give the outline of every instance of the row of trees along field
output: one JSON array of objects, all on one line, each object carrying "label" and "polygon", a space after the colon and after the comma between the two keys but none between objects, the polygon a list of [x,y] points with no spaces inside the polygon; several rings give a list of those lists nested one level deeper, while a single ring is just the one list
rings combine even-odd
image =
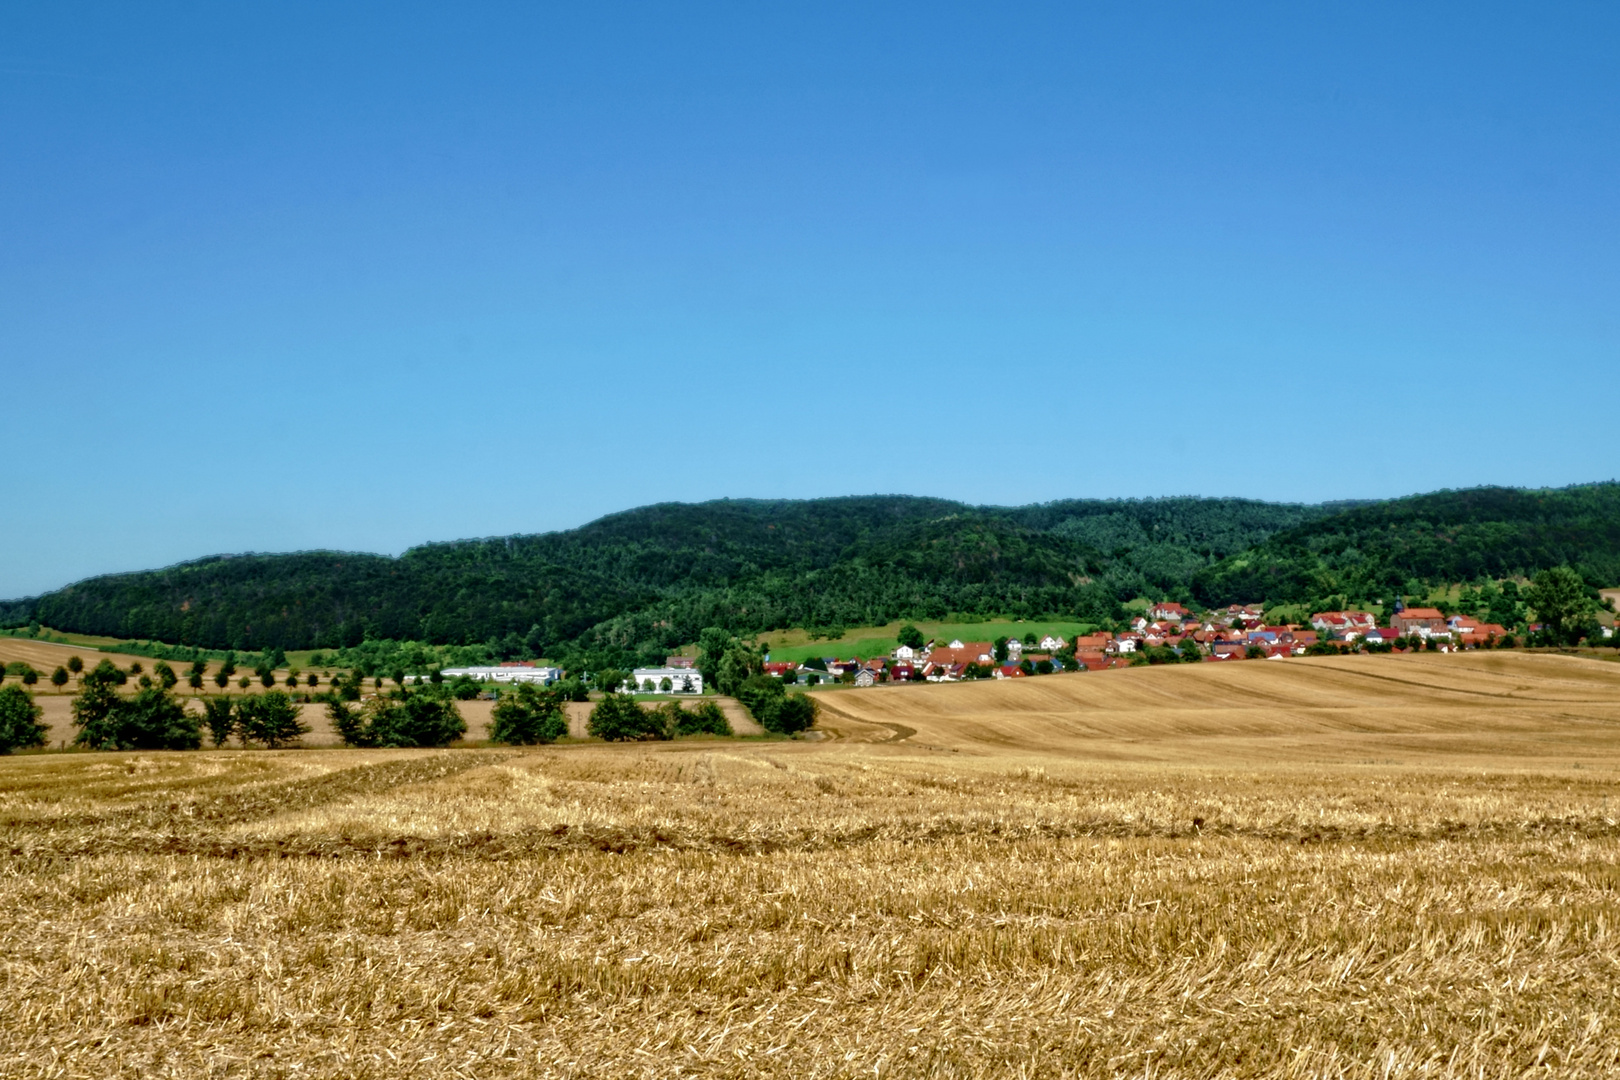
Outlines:
[{"label": "row of trees along field", "polygon": [[[194,750],[208,741],[220,748],[235,740],[242,746],[283,747],[296,745],[310,730],[293,695],[278,688],[255,694],[202,697],[198,714],[167,685],[144,674],[132,694],[119,693],[130,677],[107,659],[83,675],[72,708],[76,745],[93,750]],[[434,681],[400,684],[392,691],[364,697],[360,675],[335,676],[331,689],[320,695],[335,733],[349,747],[443,747],[463,737],[468,728],[456,704],[461,686]],[[693,709],[673,700],[649,709],[615,689],[617,672],[603,672],[599,680],[607,689],[591,712],[587,728],[592,735],[612,742],[700,735],[732,736],[732,727],[715,701],[699,701]],[[549,687],[521,683],[506,689],[494,707],[488,733],[491,741],[518,745],[551,743],[568,734],[565,703],[587,698],[579,683]],[[739,698],[767,731],[791,735],[813,726],[818,708],[805,694],[787,694],[780,681],[755,673],[744,679]],[[0,687],[0,754],[44,745],[48,730],[40,720],[43,711],[23,684]]]}]

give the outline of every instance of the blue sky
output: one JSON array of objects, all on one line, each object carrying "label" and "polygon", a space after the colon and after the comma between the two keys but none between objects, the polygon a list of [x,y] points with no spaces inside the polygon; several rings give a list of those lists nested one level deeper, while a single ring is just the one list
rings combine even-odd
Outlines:
[{"label": "blue sky", "polygon": [[421,541],[571,527],[604,513],[665,499],[907,492],[1006,505],[1066,497],[1210,494],[1297,500],[1382,496],[1481,483],[1560,484],[1613,477],[1620,362],[1620,7],[1610,4],[630,5],[6,4],[0,11],[0,366],[7,495],[0,521],[0,596],[34,593],[88,575],[228,551],[327,547],[394,552]]}]

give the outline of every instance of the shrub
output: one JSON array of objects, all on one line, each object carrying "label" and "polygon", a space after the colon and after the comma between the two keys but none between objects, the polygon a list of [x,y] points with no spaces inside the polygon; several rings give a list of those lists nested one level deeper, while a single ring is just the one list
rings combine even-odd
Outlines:
[{"label": "shrub", "polygon": [[529,683],[518,683],[511,693],[503,695],[492,711],[492,721],[488,729],[490,739],[495,742],[518,745],[549,744],[567,735],[568,727],[560,694],[552,690],[539,688]]},{"label": "shrub", "polygon": [[813,699],[802,693],[787,693],[779,680],[766,676],[756,676],[747,680],[739,689],[737,695],[754,718],[768,731],[780,734],[793,734],[807,729],[814,724],[819,707]]},{"label": "shrub", "polygon": [[478,697],[480,690],[478,682],[466,675],[461,675],[453,679],[449,685],[452,696],[457,700],[472,700]]},{"label": "shrub", "polygon": [[652,714],[661,731],[671,739],[680,733],[685,712],[677,701],[667,701],[652,710]]},{"label": "shrub", "polygon": [[614,693],[605,694],[592,711],[588,725],[590,734],[608,741],[630,741],[648,739],[667,739],[673,736],[663,726],[659,717],[640,707],[629,695]]},{"label": "shrub", "polygon": [[712,734],[722,736],[731,736],[734,732],[722,709],[715,702],[703,702],[692,710],[682,709],[672,701],[669,705],[675,705],[679,715],[676,719],[676,733],[682,735]]},{"label": "shrub", "polygon": [[44,746],[49,730],[40,720],[44,709],[35,704],[31,694],[19,686],[0,687],[0,755],[11,753],[14,749]]},{"label": "shrub", "polygon": [[775,711],[769,723],[762,721],[767,730],[782,734],[795,734],[809,729],[815,724],[819,710],[819,704],[808,695],[800,693],[786,695]]},{"label": "shrub", "polygon": [[769,718],[787,693],[780,680],[762,674],[749,677],[737,687],[735,695],[754,718],[763,726],[770,730]]},{"label": "shrub", "polygon": [[300,711],[289,694],[279,690],[272,690],[261,694],[245,697],[236,704],[237,728],[244,743],[252,741],[273,749],[296,743],[311,728],[300,720]]}]

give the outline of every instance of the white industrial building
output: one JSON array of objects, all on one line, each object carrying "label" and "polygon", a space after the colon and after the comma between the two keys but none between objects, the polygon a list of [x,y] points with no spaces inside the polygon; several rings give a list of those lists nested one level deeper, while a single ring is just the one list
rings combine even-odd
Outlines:
[{"label": "white industrial building", "polygon": [[561,680],[564,675],[563,669],[557,667],[524,665],[503,665],[499,666],[450,668],[445,669],[440,673],[447,679],[466,676],[479,681],[537,683],[547,685]]},{"label": "white industrial building", "polygon": [[653,668],[637,668],[632,673],[630,691],[644,693],[702,694],[703,690],[702,674],[695,669],[675,667],[657,667]]}]

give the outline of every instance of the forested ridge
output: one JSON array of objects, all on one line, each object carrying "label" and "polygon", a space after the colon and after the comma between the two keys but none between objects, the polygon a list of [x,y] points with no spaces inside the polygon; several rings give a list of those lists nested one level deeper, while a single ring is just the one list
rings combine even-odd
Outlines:
[{"label": "forested ridge", "polygon": [[1257,601],[1341,606],[1345,604],[1386,602],[1403,593],[1418,593],[1427,585],[1525,577],[1562,564],[1574,568],[1593,589],[1620,584],[1620,484],[1611,482],[1565,488],[1530,490],[1495,487],[1440,492],[1357,507],[1281,531],[1251,549],[1226,558],[1196,573],[1192,584],[1196,599],[1209,604]]},{"label": "forested ridge", "polygon": [[1605,484],[1549,491],[1478,489],[1369,504],[1277,504],[1237,499],[1071,500],[1018,508],[976,507],[940,499],[895,496],[661,504],[610,515],[571,531],[427,544],[394,557],[334,552],[213,556],[153,571],[101,576],[3,607],[10,625],[36,621],[61,630],[220,648],[342,648],[371,638],[488,646],[493,656],[560,656],[584,652],[629,662],[696,640],[703,627],[717,626],[742,635],[791,626],[829,629],[915,618],[1063,615],[1101,621],[1118,615],[1120,602],[1136,596],[1217,602],[1302,602],[1341,594],[1372,597],[1419,579],[1473,580],[1572,563],[1591,576],[1620,581],[1620,486]]}]

